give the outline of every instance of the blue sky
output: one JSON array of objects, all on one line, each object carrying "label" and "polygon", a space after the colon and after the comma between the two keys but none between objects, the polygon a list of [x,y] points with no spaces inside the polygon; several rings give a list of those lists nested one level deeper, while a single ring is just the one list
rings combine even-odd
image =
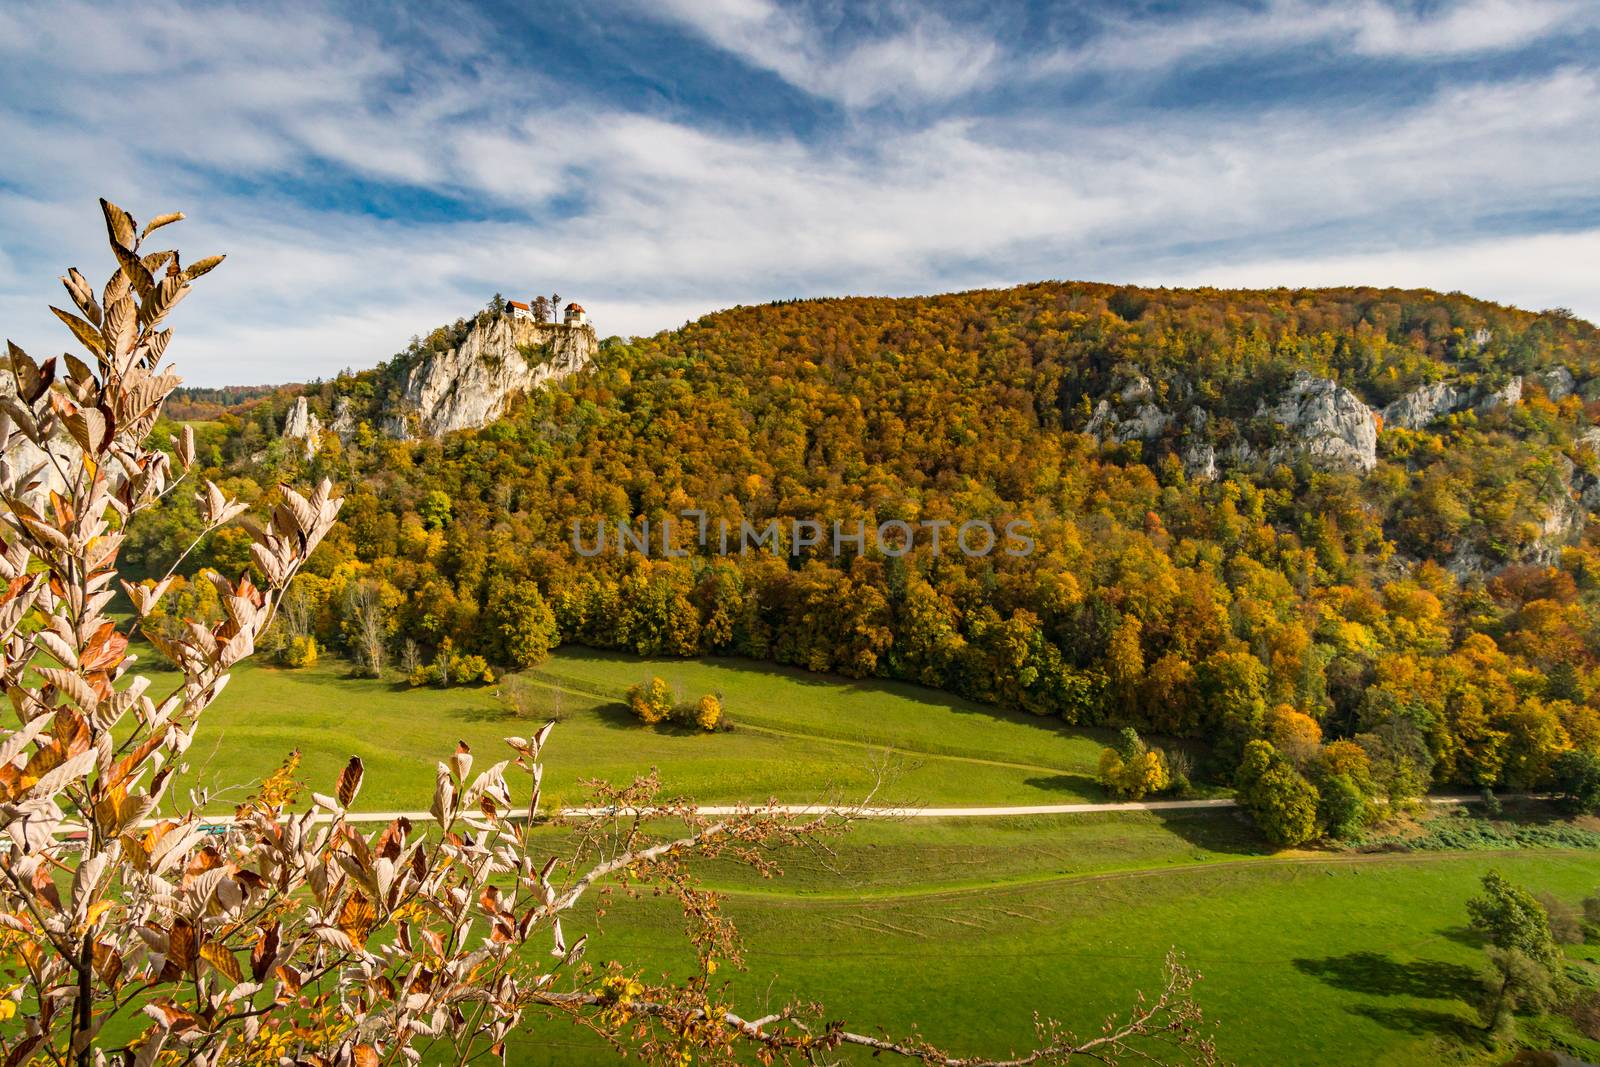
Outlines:
[{"label": "blue sky", "polygon": [[0,7],[0,307],[5,333],[39,355],[61,350],[65,337],[46,310],[66,265],[109,271],[93,198],[107,194],[141,218],[179,208],[191,219],[172,232],[191,256],[225,250],[231,258],[175,316],[177,368],[195,385],[299,380],[377,363],[429,327],[473,311],[497,290],[515,298],[554,290],[584,303],[602,333],[647,334],[732,304],[812,295],[925,293],[1061,277],[1170,285],[1387,284],[1457,289],[1500,301],[1600,317],[1600,10],[1594,0],[1223,0],[1111,3],[789,3],[776,0],[595,0],[585,3],[22,3]]}]

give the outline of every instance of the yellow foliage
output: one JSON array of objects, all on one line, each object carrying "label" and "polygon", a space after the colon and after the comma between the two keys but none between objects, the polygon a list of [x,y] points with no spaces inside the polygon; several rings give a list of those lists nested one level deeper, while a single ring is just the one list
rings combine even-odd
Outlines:
[{"label": "yellow foliage", "polygon": [[1135,800],[1164,789],[1170,784],[1170,774],[1164,755],[1158,750],[1150,749],[1137,753],[1126,759],[1115,748],[1106,748],[1101,755],[1099,766],[1099,781],[1112,795]]},{"label": "yellow foliage", "polygon": [[695,724],[705,731],[714,731],[721,720],[723,712],[722,705],[716,696],[707,693],[697,702],[694,713]]},{"label": "yellow foliage", "polygon": [[1268,709],[1264,723],[1268,738],[1275,748],[1299,764],[1314,755],[1322,737],[1321,727],[1314,719],[1286,704],[1280,704]]}]

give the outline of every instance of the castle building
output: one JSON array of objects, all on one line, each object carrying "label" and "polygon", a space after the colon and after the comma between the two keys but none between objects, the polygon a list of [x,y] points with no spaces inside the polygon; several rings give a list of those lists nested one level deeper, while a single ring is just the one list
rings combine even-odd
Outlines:
[{"label": "castle building", "polygon": [[529,304],[513,300],[507,302],[507,307],[510,314],[513,318],[524,319],[531,319],[533,316],[531,308]]},{"label": "castle building", "polygon": [[574,302],[567,304],[564,315],[564,324],[571,326],[578,326],[588,324],[585,309],[580,305]]}]

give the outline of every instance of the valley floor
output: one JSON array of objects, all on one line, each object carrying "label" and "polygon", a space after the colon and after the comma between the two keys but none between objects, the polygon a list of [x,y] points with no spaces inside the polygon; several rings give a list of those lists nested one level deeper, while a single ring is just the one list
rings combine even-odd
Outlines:
[{"label": "valley floor", "polygon": [[[1465,902],[1490,867],[1533,889],[1576,902],[1600,888],[1600,849],[1553,847],[1486,851],[1273,853],[1235,811],[1207,808],[902,819],[862,822],[829,849],[785,858],[786,876],[767,881],[725,865],[707,871],[745,937],[746,968],[726,968],[733,998],[749,1014],[802,996],[858,1029],[921,1033],[960,1052],[999,1051],[1028,1042],[1035,1009],[1085,1033],[1160,981],[1163,956],[1174,947],[1205,976],[1197,991],[1227,1061],[1246,1064],[1417,1064],[1494,1062],[1470,1005],[1484,953],[1467,928]],[[369,768],[359,807],[367,811],[426,809],[434,763],[464,738],[487,761],[505,734],[529,733],[547,714],[561,719],[548,748],[547,796],[558,806],[584,803],[583,777],[620,781],[656,766],[669,790],[715,805],[775,797],[796,804],[858,801],[943,808],[1085,805],[1105,801],[1092,776],[1106,734],[1000,713],[912,686],[839,680],[730,661],[647,661],[567,649],[518,683],[527,714],[518,718],[488,689],[417,690],[346,677],[337,663],[298,673],[246,666],[211,712],[191,751],[190,784],[214,789],[213,810],[226,810],[294,747],[303,751],[301,778],[325,790],[351,753]],[[679,918],[657,900],[611,899],[604,922],[580,915],[572,926],[593,928],[589,959],[629,959],[652,975],[688,965]],[[719,691],[737,729],[719,734],[640,728],[619,704],[625,687],[654,673],[669,679],[684,699]],[[562,1022],[540,1024],[511,1044],[510,1061],[520,1065],[616,1063],[581,1031]],[[1591,1059],[1600,1048],[1565,1033]]]}]

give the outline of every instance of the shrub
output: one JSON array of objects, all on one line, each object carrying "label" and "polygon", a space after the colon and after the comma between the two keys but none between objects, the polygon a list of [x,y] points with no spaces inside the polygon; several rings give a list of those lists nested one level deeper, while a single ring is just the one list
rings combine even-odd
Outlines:
[{"label": "shrub", "polygon": [[495,679],[493,670],[482,656],[474,655],[453,655],[449,662],[450,667],[449,674],[451,679],[455,684],[470,685],[491,684]]},{"label": "shrub", "polygon": [[1098,780],[1114,797],[1136,800],[1169,787],[1170,777],[1165,756],[1160,750],[1148,748],[1132,727],[1124,727],[1117,746],[1104,749],[1100,758]]},{"label": "shrub", "polygon": [[705,731],[714,731],[720,723],[723,715],[723,708],[721,702],[715,695],[707,694],[701,697],[694,707],[693,716],[693,723]]},{"label": "shrub", "polygon": [[277,661],[281,666],[293,669],[307,668],[315,666],[318,660],[318,647],[314,636],[304,635],[290,638],[278,652]]},{"label": "shrub", "polygon": [[652,677],[649,681],[631,686],[627,693],[626,701],[633,714],[646,725],[656,725],[668,719],[672,712],[674,704],[672,689],[661,677]]}]

